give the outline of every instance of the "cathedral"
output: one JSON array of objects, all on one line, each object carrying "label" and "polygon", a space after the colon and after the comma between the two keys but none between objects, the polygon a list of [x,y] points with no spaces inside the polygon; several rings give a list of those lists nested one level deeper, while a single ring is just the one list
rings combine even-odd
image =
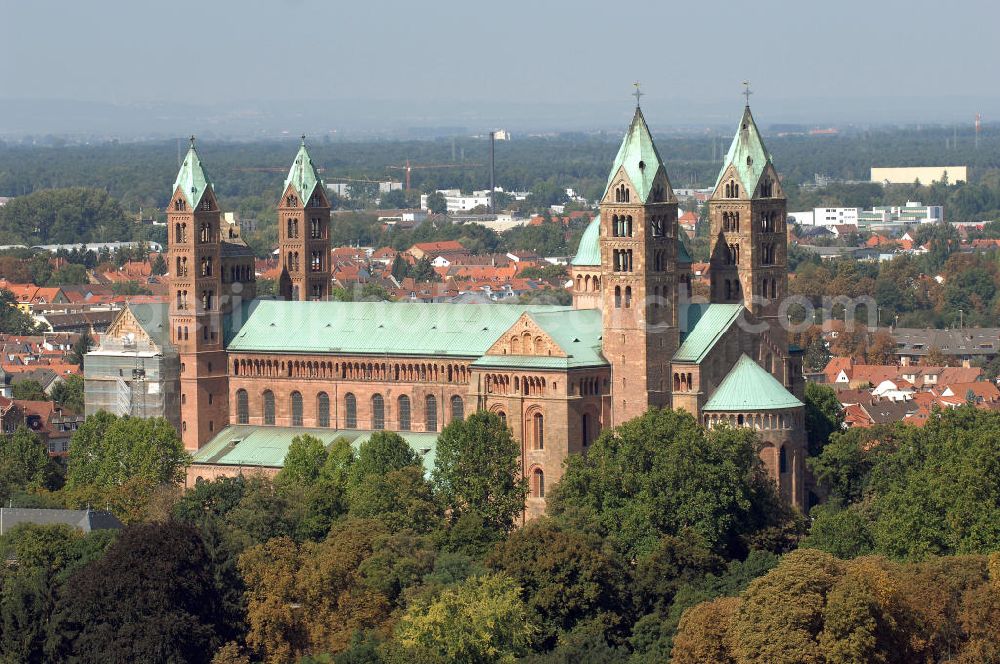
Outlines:
[{"label": "cathedral", "polygon": [[678,207],[666,167],[638,105],[610,171],[599,211],[584,233],[571,264],[573,306],[430,304],[330,301],[330,202],[304,140],[286,178],[278,207],[281,299],[256,299],[252,254],[236,229],[223,222],[212,185],[193,142],[179,171],[168,208],[170,284],[169,335],[180,361],[180,431],[185,447],[195,455],[188,480],[235,474],[254,467],[276,473],[292,436],[306,432],[328,442],[341,435],[357,443],[378,429],[398,431],[431,465],[437,434],[449,422],[476,410],[489,410],[505,421],[521,445],[521,469],[530,486],[524,518],[544,512],[546,490],[559,481],[566,456],[585,453],[598,434],[656,407],[684,408],[709,428],[722,424],[754,428],[763,442],[761,460],[787,500],[803,509],[805,440],[801,353],[789,346],[778,308],[787,291],[786,200],[777,174],[747,105],[708,204],[711,238],[709,302],[691,301],[690,258],[678,236]]}]

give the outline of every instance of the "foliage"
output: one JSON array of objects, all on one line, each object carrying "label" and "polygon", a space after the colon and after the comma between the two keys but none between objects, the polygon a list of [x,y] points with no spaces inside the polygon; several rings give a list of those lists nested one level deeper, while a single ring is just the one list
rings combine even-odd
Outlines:
[{"label": "foliage", "polygon": [[82,370],[84,366],[85,356],[95,345],[94,339],[86,329],[78,337],[74,344],[71,352],[67,357],[67,361],[73,364],[77,364]]},{"label": "foliage", "polygon": [[17,300],[13,293],[4,288],[0,290],[0,333],[15,335],[31,335],[37,333],[40,329],[30,315],[22,311],[17,305]]},{"label": "foliage", "polygon": [[124,661],[208,661],[213,651],[220,645],[220,599],[211,580],[210,564],[200,537],[194,529],[176,523],[131,526],[111,545],[103,556],[89,563],[70,576],[59,592],[45,648],[50,660],[86,662]]},{"label": "foliage", "polygon": [[85,408],[84,397],[85,382],[83,376],[76,374],[72,374],[65,377],[63,381],[58,381],[52,388],[52,400],[60,407],[78,414],[82,414]]},{"label": "foliage", "polygon": [[601,538],[562,527],[551,519],[541,518],[512,533],[506,541],[499,543],[487,560],[487,565],[510,576],[521,587],[523,599],[534,616],[533,622],[541,627],[536,640],[542,649],[553,648],[558,638],[572,632],[581,622],[590,621],[602,625],[601,637],[610,642],[617,640],[628,613],[628,580],[625,565],[613,554],[603,550]]},{"label": "foliage", "polygon": [[396,630],[396,638],[400,652],[399,661],[442,662],[467,662],[471,664],[484,664],[514,662],[515,658],[526,653],[535,630],[527,608],[520,597],[521,590],[512,579],[501,574],[493,574],[469,579],[456,587],[444,589],[433,601],[416,601],[403,616]]},{"label": "foliage", "polygon": [[515,518],[522,512],[527,489],[526,482],[518,477],[520,470],[520,448],[511,431],[497,415],[483,411],[477,411],[463,420],[454,420],[445,427],[438,439],[435,458],[435,466],[432,476],[435,488],[455,520],[468,511],[473,511],[481,515],[487,527],[506,533],[513,527]]},{"label": "foliage", "polygon": [[12,393],[14,398],[19,400],[36,401],[49,401],[49,395],[47,395],[39,382],[34,380],[24,380],[18,382],[13,385]]},{"label": "foliage", "polygon": [[43,190],[16,197],[0,209],[0,241],[4,244],[23,244],[30,246],[41,244],[73,244],[83,242],[108,242],[132,237],[130,226],[120,205],[105,190],[76,188]]},{"label": "foliage", "polygon": [[550,502],[549,511],[558,518],[571,519],[581,515],[594,520],[603,534],[631,557],[652,551],[662,535],[676,535],[688,528],[699,535],[711,550],[719,552],[740,549],[742,537],[761,527],[760,514],[775,518],[773,487],[763,474],[753,430],[722,427],[707,432],[690,415],[680,411],[650,409],[646,414],[600,435],[585,456],[569,456],[565,473]]},{"label": "foliage", "polygon": [[25,427],[21,426],[13,433],[0,437],[0,498],[5,500],[14,493],[41,489],[49,483],[53,473],[51,463],[45,445],[37,435]]},{"label": "foliage", "polygon": [[805,385],[805,426],[808,444],[809,455],[814,456],[820,453],[829,440],[831,434],[840,431],[843,421],[843,415],[841,406],[835,391],[831,388],[808,380]]},{"label": "foliage", "polygon": [[284,461],[282,469],[275,478],[279,481],[286,482],[293,484],[311,485],[319,478],[328,456],[325,446],[319,438],[306,434],[301,434],[293,437]]},{"label": "foliage", "polygon": [[71,438],[67,470],[67,490],[72,501],[80,503],[104,499],[123,520],[130,521],[140,518],[156,490],[179,482],[190,459],[172,425],[163,418],[148,419],[125,417],[119,418],[105,412],[100,412],[87,418]]}]

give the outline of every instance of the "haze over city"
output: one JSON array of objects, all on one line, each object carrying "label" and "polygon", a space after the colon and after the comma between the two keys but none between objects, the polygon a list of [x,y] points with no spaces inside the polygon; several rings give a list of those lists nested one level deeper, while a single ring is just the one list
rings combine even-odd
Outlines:
[{"label": "haze over city", "polygon": [[632,81],[642,81],[648,119],[661,130],[731,124],[744,78],[752,81],[754,108],[771,123],[862,124],[968,123],[977,111],[988,121],[1000,115],[1000,97],[980,85],[993,77],[992,31],[1000,11],[995,4],[965,1],[950,3],[947,21],[927,20],[940,4],[848,1],[837,3],[723,2],[706,5],[641,1],[622,6],[588,0],[571,3],[513,1],[495,4],[440,0],[436,2],[329,3],[315,0],[143,3],[109,0],[96,3],[5,2],[0,74],[0,136],[33,133],[119,133],[123,135],[171,135],[193,128],[242,137],[281,133],[342,131],[391,132],[410,127],[478,129],[497,125],[525,131],[614,129],[627,120]]}]

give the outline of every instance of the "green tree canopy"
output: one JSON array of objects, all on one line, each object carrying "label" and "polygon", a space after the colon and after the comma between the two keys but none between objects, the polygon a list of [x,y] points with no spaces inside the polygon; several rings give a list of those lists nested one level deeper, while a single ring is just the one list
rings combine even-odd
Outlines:
[{"label": "green tree canopy", "polygon": [[697,533],[712,550],[720,552],[740,547],[740,538],[762,525],[759,515],[767,514],[773,519],[779,511],[771,482],[765,477],[757,450],[758,442],[752,430],[722,427],[707,431],[688,414],[680,411],[652,409],[643,415],[599,436],[586,455],[571,455],[566,463],[566,471],[551,500],[548,510],[559,518],[592,518],[609,540],[633,557],[652,551],[662,535],[675,535],[689,529]]},{"label": "green tree canopy", "polygon": [[515,518],[522,512],[527,489],[526,483],[520,476],[520,448],[511,431],[497,415],[483,411],[478,411],[463,420],[454,420],[445,427],[438,439],[432,476],[435,487],[456,520],[466,511],[477,511],[489,526],[505,532],[513,527]]}]

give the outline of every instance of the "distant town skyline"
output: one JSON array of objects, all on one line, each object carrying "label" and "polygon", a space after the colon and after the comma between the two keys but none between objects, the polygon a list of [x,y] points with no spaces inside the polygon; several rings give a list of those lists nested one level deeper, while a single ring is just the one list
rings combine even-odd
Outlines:
[{"label": "distant town skyline", "polygon": [[200,2],[177,0],[167,6],[105,0],[95,4],[12,3],[4,9],[5,38],[0,45],[0,85],[0,133],[106,131],[128,124],[131,132],[173,132],[180,126],[215,123],[242,132],[293,130],[392,130],[399,127],[512,127],[523,130],[616,128],[629,118],[633,80],[643,82],[643,105],[654,127],[730,125],[742,104],[742,80],[749,79],[755,92],[750,100],[765,122],[864,123],[968,122],[980,111],[986,122],[1000,118],[1000,97],[985,83],[992,80],[992,27],[1000,16],[998,6],[961,0],[946,5],[875,3],[847,0],[834,6],[764,0],[751,4],[726,1],[688,10],[669,3],[639,1],[622,8],[585,0],[567,6],[514,0],[501,6],[440,0],[432,5],[397,2],[339,4],[313,0]]}]

